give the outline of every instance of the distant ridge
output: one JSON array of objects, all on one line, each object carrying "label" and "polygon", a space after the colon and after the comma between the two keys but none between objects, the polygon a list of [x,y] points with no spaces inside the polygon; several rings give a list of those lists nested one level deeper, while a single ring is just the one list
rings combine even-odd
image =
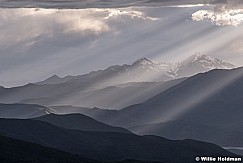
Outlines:
[{"label": "distant ridge", "polygon": [[230,63],[224,62],[223,60],[209,56],[197,53],[189,57],[182,62],[174,63],[159,62],[155,62],[145,57],[139,59],[130,65],[125,64],[123,65],[115,65],[111,66],[106,69],[102,70],[94,71],[87,74],[75,76],[68,76],[61,78],[55,75],[41,82],[36,83],[38,84],[58,84],[68,82],[76,82],[94,80],[98,81],[107,85],[114,85],[126,83],[131,82],[151,82],[166,81],[179,78],[192,76],[196,74],[208,71],[214,69],[231,69],[237,67]]},{"label": "distant ridge", "polygon": [[131,105],[141,103],[162,92],[178,84],[183,81],[188,77],[200,73],[208,72],[213,69],[231,69],[237,66],[235,66],[219,59],[204,55],[196,54],[181,62],[175,63],[155,62],[147,58],[142,58],[129,65],[117,65],[111,66],[104,70],[94,71],[84,75],[60,77],[55,75],[42,82],[30,84],[23,86],[11,88],[0,88],[0,103],[16,103],[37,104],[47,106],[71,105],[81,107],[87,107],[92,108],[94,107],[110,109],[121,109]]},{"label": "distant ridge", "polygon": [[70,114],[60,115],[52,114],[49,114],[39,117],[33,119],[38,120],[45,122],[47,122],[56,126],[62,127],[64,128],[77,130],[90,131],[96,131],[111,132],[130,133],[132,133],[126,129],[120,128],[122,127],[117,127],[111,126],[84,115],[80,114]]},{"label": "distant ridge", "polygon": [[17,103],[13,104],[6,104],[0,103],[0,118],[19,118],[23,119],[37,117],[48,114],[49,114],[53,111],[50,108],[43,106],[35,104],[21,104]]}]

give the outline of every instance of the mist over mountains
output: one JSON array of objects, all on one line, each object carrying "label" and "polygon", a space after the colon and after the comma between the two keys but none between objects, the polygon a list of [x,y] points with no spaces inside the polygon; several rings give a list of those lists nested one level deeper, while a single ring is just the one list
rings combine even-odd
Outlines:
[{"label": "mist over mountains", "polygon": [[[179,63],[169,63],[161,62],[157,63],[146,58],[139,59],[130,65],[115,65],[103,70],[94,71],[87,74],[76,76],[69,76],[62,78],[55,75],[41,82],[30,84],[24,86],[11,88],[2,88],[0,95],[0,102],[5,103],[21,103],[36,104],[48,106],[59,105],[69,105],[93,108],[93,107],[113,109],[120,109],[135,104],[143,102],[156,95],[178,84],[183,81],[188,77],[196,74],[206,72],[213,69],[230,69],[236,67],[232,64],[223,61],[209,56],[196,54]],[[128,93],[131,96],[127,96]]]},{"label": "mist over mountains", "polygon": [[127,127],[140,134],[154,134],[173,139],[180,139],[189,138],[211,142],[213,142],[222,146],[242,146],[242,124],[242,95],[243,71],[241,67],[233,70],[213,70],[203,74],[199,74],[187,79],[175,86],[165,91],[142,103],[125,108],[116,113],[116,116],[110,116],[115,118],[113,120],[106,117],[107,113],[105,113],[101,116],[93,115],[94,116],[100,117],[100,120],[110,124]]},{"label": "mist over mountains", "polygon": [[104,82],[108,85],[114,85],[132,82],[147,82],[166,81],[174,79],[192,76],[198,73],[202,73],[214,69],[231,69],[236,67],[235,65],[228,63],[216,58],[204,55],[198,53],[188,58],[181,62],[177,63],[156,62],[151,60],[147,58],[142,58],[136,61],[131,65],[123,64],[125,65],[117,65],[111,66],[104,70],[94,71],[90,73],[84,75],[76,76],[69,76],[62,78],[55,75],[42,82],[37,84],[56,84],[68,82],[80,82],[77,80],[92,80],[90,79],[98,80],[100,83]]},{"label": "mist over mountains", "polygon": [[243,62],[242,58],[243,50],[243,1],[235,0],[119,0],[0,0],[0,159],[0,163],[79,163],[184,163],[202,162],[206,159],[221,158],[232,161],[241,162],[243,158],[243,73]]},{"label": "mist over mountains", "polygon": [[[8,88],[0,87],[0,102],[5,104],[0,104],[0,117],[6,119],[0,119],[0,131],[1,139],[16,143],[14,150],[19,150],[18,144],[24,144],[32,148],[46,148],[49,153],[69,152],[63,155],[63,159],[80,160],[85,160],[93,162],[113,162],[130,159],[134,160],[166,162],[194,162],[195,157],[205,155],[239,157],[238,155],[228,152],[220,147],[228,147],[243,146],[242,119],[242,97],[243,70],[221,60],[204,55],[195,55],[178,64],[164,63],[157,63],[146,58],[142,58],[130,65],[112,66],[106,69],[79,76],[70,76],[62,78],[54,76],[44,81],[19,87]],[[44,159],[44,153],[38,152],[34,159]],[[98,105],[107,106],[103,108],[92,108]],[[28,155],[30,149],[26,148],[24,155]],[[123,76],[128,82],[118,80]],[[156,77],[151,80],[151,72]],[[109,78],[117,80],[106,82]],[[176,153],[177,157],[173,157],[171,153]],[[18,156],[13,156],[17,159],[23,159]],[[55,156],[54,160],[62,159]],[[140,77],[143,72],[144,79]],[[103,109],[107,107],[112,110]],[[150,75],[145,79],[146,74]],[[146,79],[152,81],[144,81]],[[151,150],[155,152],[147,152]]]},{"label": "mist over mountains", "polygon": [[[95,70],[104,69],[110,65],[120,65],[124,63],[131,63],[139,58],[146,57],[151,59],[172,62],[182,61],[184,59],[197,52],[208,54],[239,66],[241,65],[242,41],[241,36],[242,30],[240,26],[242,21],[241,15],[240,11],[228,7],[238,3],[230,3],[233,1],[218,1],[209,6],[205,6],[196,4],[189,6],[195,2],[185,3],[182,6],[176,5],[178,1],[164,1],[160,3],[170,3],[170,7],[155,7],[137,6],[135,2],[121,1],[102,1],[105,7],[96,8],[95,4],[99,7],[98,3],[91,1],[1,1],[0,5],[22,5],[22,8],[1,8],[1,29],[1,70],[0,74],[1,76],[0,85],[7,87],[20,86],[28,83],[38,82],[55,74],[62,76],[83,74]],[[109,8],[109,4],[114,6],[119,3],[126,3],[132,7]],[[83,3],[84,9],[76,4],[77,9],[71,9],[73,4],[78,2]],[[92,3],[95,7],[90,9],[86,3]],[[44,4],[52,4],[56,6],[40,7]],[[159,6],[159,0],[148,4],[154,4]],[[226,10],[228,10],[234,15],[227,15]],[[66,9],[57,6],[66,5]],[[36,8],[31,5],[36,3]],[[214,21],[213,17],[218,17]],[[203,12],[207,13],[204,17]],[[178,2],[182,4],[182,0]],[[33,23],[29,23],[30,19]]]}]

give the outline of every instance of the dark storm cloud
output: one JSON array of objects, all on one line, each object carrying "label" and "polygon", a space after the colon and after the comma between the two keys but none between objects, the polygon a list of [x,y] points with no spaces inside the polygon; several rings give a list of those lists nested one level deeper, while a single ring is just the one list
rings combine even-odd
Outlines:
[{"label": "dark storm cloud", "polygon": [[132,0],[134,1],[128,0],[112,0],[108,1],[98,0],[49,0],[21,0],[23,1],[15,0],[1,0],[0,3],[0,7],[33,7],[54,8],[97,8],[95,7],[102,8],[124,7],[135,6],[167,6],[186,5],[207,4],[218,5],[222,4],[226,4],[228,6],[226,7],[231,7],[238,8],[243,6],[243,1],[241,0],[172,0]]}]

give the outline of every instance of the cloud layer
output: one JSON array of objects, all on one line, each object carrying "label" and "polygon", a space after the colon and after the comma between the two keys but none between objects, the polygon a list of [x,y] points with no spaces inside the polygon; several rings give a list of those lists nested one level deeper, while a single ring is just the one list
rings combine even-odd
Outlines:
[{"label": "cloud layer", "polygon": [[0,9],[0,27],[5,30],[1,32],[0,39],[0,43],[5,47],[11,43],[18,43],[28,39],[35,38],[44,35],[50,37],[59,34],[75,33],[79,35],[98,35],[111,30],[109,23],[112,19],[116,19],[120,17],[129,17],[133,19],[154,20],[158,20],[155,18],[149,17],[145,15],[140,11],[133,10],[128,8],[124,9],[65,9],[61,10],[57,9],[36,9],[26,8],[22,9]]},{"label": "cloud layer", "polygon": [[200,10],[192,14],[192,19],[195,21],[210,21],[214,24],[218,26],[227,26],[231,25],[233,26],[237,26],[243,23],[243,5],[242,7],[243,2],[238,0],[228,0],[223,3],[215,4],[214,4],[210,7],[207,8],[209,9]]},{"label": "cloud layer", "polygon": [[243,9],[235,9],[237,10],[231,9],[226,9],[219,11],[220,12],[213,10],[200,10],[192,14],[192,19],[195,21],[210,21],[214,24],[218,26],[229,26],[227,25],[237,26],[243,23]]}]

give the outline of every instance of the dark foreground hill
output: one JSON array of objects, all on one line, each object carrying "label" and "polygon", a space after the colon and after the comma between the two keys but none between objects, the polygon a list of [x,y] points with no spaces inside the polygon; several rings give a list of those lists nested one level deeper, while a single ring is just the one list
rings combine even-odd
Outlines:
[{"label": "dark foreground hill", "polygon": [[4,119],[0,119],[0,135],[22,140],[61,150],[75,154],[79,154],[83,157],[90,158],[101,161],[116,161],[130,159],[136,160],[168,162],[172,163],[181,162],[194,162],[195,156],[233,156],[233,154],[223,149],[216,145],[192,140],[187,140],[175,141],[166,139],[161,137],[151,136],[139,136],[134,134],[103,132],[95,132],[75,130],[71,130],[55,126],[45,122],[34,120]]},{"label": "dark foreground hill", "polygon": [[171,139],[176,140],[186,139],[190,138],[191,139],[203,141],[210,142],[220,145],[224,147],[238,147],[243,145],[243,129],[242,131],[243,125],[241,124],[232,124],[224,125],[226,124],[218,125],[213,125],[201,123],[193,121],[179,120],[174,120],[176,121],[171,121],[159,123],[155,123],[130,127],[129,130],[137,134],[142,135],[146,135],[150,134],[160,136]]},{"label": "dark foreground hill", "polygon": [[84,158],[77,155],[70,154],[62,151],[46,147],[36,144],[31,143],[24,141],[10,138],[2,136],[0,136],[0,162],[3,163],[15,163],[19,162],[26,163],[74,163],[98,163],[98,161],[93,161],[89,159]]}]

